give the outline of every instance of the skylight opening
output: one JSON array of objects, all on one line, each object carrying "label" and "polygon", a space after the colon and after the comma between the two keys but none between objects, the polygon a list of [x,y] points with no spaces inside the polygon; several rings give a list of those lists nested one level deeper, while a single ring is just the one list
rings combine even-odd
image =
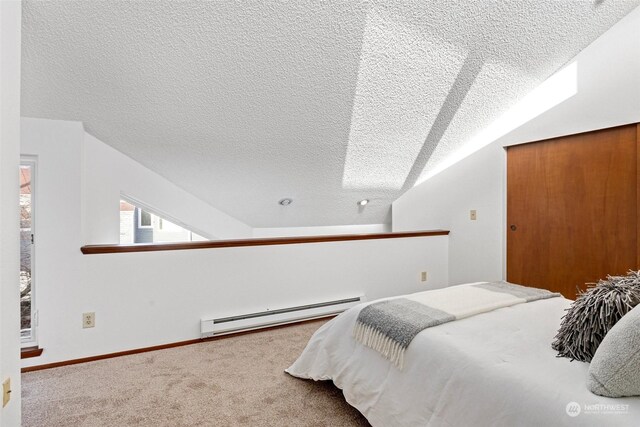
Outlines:
[{"label": "skylight opening", "polygon": [[523,98],[518,103],[470,140],[459,150],[444,160],[434,168],[421,176],[414,185],[418,185],[493,142],[526,123],[570,98],[577,93],[577,62],[574,62],[552,76]]}]

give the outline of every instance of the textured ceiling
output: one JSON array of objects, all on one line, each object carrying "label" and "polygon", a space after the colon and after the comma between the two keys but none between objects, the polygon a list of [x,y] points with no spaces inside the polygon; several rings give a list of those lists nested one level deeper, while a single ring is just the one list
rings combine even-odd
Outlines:
[{"label": "textured ceiling", "polygon": [[[640,0],[545,1],[319,1],[263,2],[241,1],[23,1],[22,112],[23,116],[84,121],[87,131],[220,209],[253,226],[266,227],[359,224],[389,222],[391,202],[414,183],[423,171],[433,168],[639,4]],[[293,197],[294,203],[284,208],[276,203],[282,197]],[[364,209],[355,205],[362,197],[372,200]]]}]

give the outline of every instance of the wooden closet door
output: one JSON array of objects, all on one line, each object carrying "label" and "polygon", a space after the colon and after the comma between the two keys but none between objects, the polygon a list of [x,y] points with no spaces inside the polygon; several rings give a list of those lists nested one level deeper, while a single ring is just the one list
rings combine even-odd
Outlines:
[{"label": "wooden closet door", "polygon": [[585,283],[594,282],[608,274],[621,274],[638,267],[638,157],[635,124],[516,146],[508,147],[507,159],[507,281],[552,290],[572,299],[576,297],[576,288],[585,289]]}]

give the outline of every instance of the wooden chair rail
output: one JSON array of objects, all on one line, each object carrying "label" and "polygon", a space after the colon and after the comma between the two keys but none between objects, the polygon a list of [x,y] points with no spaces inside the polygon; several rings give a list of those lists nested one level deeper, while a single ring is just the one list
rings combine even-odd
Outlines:
[{"label": "wooden chair rail", "polygon": [[449,230],[427,230],[423,231],[397,232],[364,234],[351,234],[316,236],[284,237],[226,240],[220,240],[197,242],[150,244],[104,245],[86,245],[81,247],[82,254],[101,254],[135,252],[204,249],[237,247],[279,245],[349,241],[423,237],[449,235]]}]

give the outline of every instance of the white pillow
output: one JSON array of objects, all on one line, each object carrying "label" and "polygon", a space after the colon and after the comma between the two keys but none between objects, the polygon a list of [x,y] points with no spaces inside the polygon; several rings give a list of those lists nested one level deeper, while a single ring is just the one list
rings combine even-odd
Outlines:
[{"label": "white pillow", "polygon": [[590,391],[598,395],[610,397],[619,397],[640,395],[640,305],[638,305],[621,318],[608,332],[597,349],[590,365],[587,381],[587,386]]}]

